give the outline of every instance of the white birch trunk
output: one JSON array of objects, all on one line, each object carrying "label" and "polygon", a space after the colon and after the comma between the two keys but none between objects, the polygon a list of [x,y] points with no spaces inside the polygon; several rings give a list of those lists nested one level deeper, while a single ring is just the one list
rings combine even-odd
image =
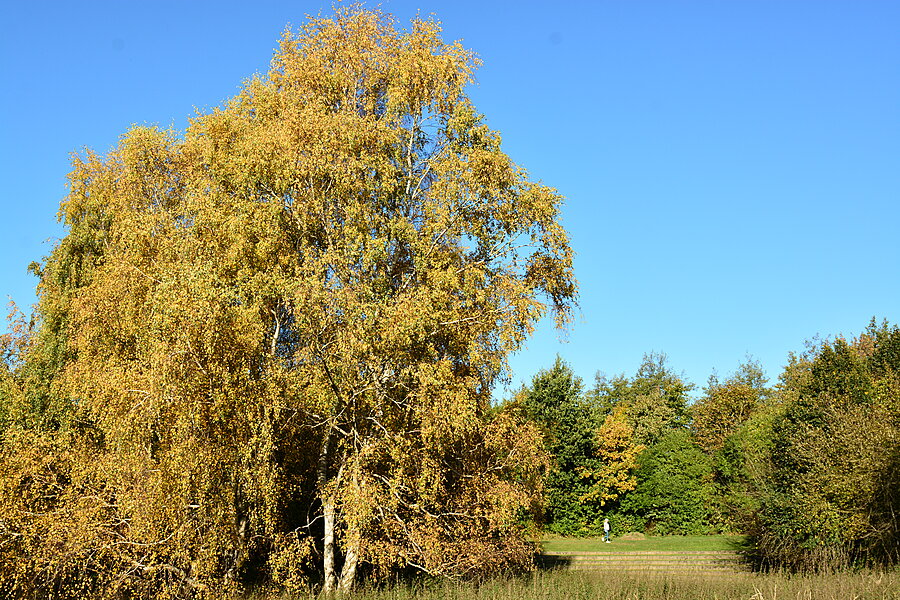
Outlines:
[{"label": "white birch trunk", "polygon": [[335,526],[335,505],[334,498],[330,496],[323,500],[324,532],[323,564],[324,572],[324,586],[323,591],[330,592],[335,590],[338,583],[338,579],[335,567],[335,542],[334,538]]},{"label": "white birch trunk", "polygon": [[322,507],[324,524],[323,547],[323,571],[324,579],[323,592],[331,592],[336,589],[338,582],[335,566],[335,540],[336,510],[334,492],[326,493],[330,463],[332,459],[332,433],[328,429],[325,434],[317,468],[317,480],[319,491],[322,496]]},{"label": "white birch trunk", "polygon": [[355,582],[356,573],[359,555],[359,539],[351,543],[347,549],[338,587],[339,591],[344,592],[350,592]]}]

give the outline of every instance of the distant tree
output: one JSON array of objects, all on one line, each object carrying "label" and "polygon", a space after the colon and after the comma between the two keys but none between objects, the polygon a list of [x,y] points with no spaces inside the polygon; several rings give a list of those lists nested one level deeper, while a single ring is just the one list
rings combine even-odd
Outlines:
[{"label": "distant tree", "polygon": [[733,432],[755,412],[770,394],[765,385],[765,377],[758,363],[747,361],[738,370],[721,384],[715,377],[711,377],[704,394],[691,408],[691,428],[698,443],[709,453],[721,449],[727,437]]},{"label": "distant tree", "polygon": [[640,524],[646,529],[658,534],[700,534],[709,532],[709,512],[714,491],[712,483],[711,459],[694,443],[687,429],[669,431],[653,446],[644,451],[638,458],[635,489],[624,496],[620,503],[620,510],[631,522]]},{"label": "distant tree", "polygon": [[729,433],[723,442],[721,448],[712,453],[714,480],[716,489],[710,525],[717,530],[729,532],[749,532],[754,530],[763,497],[771,487],[772,469],[769,459],[772,449],[772,423],[781,416],[783,406],[777,402],[759,406],[751,416]]},{"label": "distant tree", "polygon": [[634,433],[634,443],[648,447],[654,444],[670,430],[686,427],[689,423],[688,394],[695,386],[670,370],[667,364],[667,356],[663,353],[650,353],[645,355],[633,379],[621,375],[609,380],[598,374],[594,387],[588,394],[588,398],[603,411],[610,412],[614,406],[625,406],[628,419]]},{"label": "distant tree", "polygon": [[637,465],[637,456],[646,448],[633,443],[633,430],[628,422],[625,406],[617,406],[605,419],[596,433],[594,455],[597,460],[586,464],[578,469],[580,475],[590,481],[590,488],[580,500],[584,503],[595,503],[602,507],[617,499],[623,494],[634,489],[637,481],[634,475],[634,471]]},{"label": "distant tree", "polygon": [[595,433],[598,425],[597,416],[591,405],[584,400],[582,381],[561,358],[557,357],[553,367],[537,372],[531,383],[517,394],[515,404],[531,422],[535,423],[543,434],[545,447],[550,457],[551,467],[545,477],[546,521],[548,529],[561,534],[576,535],[590,533],[597,515],[593,506],[584,502],[583,498],[589,491],[588,483],[581,474],[581,469],[594,464]]},{"label": "distant tree", "polygon": [[691,428],[694,438],[703,450],[710,454],[714,466],[715,500],[710,523],[712,529],[727,531],[746,531],[760,502],[752,487],[761,482],[759,465],[767,447],[770,431],[766,426],[771,423],[772,406],[768,403],[772,393],[766,386],[765,376],[758,362],[748,360],[722,383],[715,375],[710,377],[704,395],[691,406]]},{"label": "distant tree", "polygon": [[519,392],[517,399],[517,404],[530,420],[538,424],[544,436],[546,448],[560,469],[570,470],[592,452],[595,420],[588,407],[583,401],[583,383],[580,377],[576,376],[569,365],[558,356],[551,368],[541,370],[533,377],[530,385]]},{"label": "distant tree", "polygon": [[[585,498],[602,500],[605,512],[616,514],[617,521],[625,527],[640,529],[654,520],[657,510],[643,501],[656,493],[657,481],[649,482],[644,480],[657,477],[658,465],[669,458],[659,458],[676,447],[669,443],[657,446],[672,433],[686,432],[689,422],[688,393],[694,386],[672,371],[667,364],[667,356],[662,353],[650,353],[644,355],[641,365],[632,378],[621,375],[609,379],[599,374],[595,377],[595,385],[586,395],[599,413],[607,415],[607,420],[596,440],[598,460],[592,468],[587,467],[581,471],[592,480],[592,488]],[[659,522],[659,532],[682,531],[685,526],[675,526],[672,515]],[[626,431],[630,434],[627,443],[621,438]],[[704,478],[710,474],[704,470]]]},{"label": "distant tree", "polygon": [[629,378],[623,374],[609,378],[599,371],[595,373],[593,386],[585,391],[585,397],[590,405],[594,406],[601,421],[606,415],[611,414],[617,406],[625,406],[632,397]]}]

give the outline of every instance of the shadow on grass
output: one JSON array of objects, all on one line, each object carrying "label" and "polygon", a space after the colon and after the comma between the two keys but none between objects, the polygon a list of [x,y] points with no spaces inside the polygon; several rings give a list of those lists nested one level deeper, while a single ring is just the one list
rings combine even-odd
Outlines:
[{"label": "shadow on grass", "polygon": [[572,565],[573,561],[571,557],[559,555],[546,555],[542,553],[536,553],[534,557],[535,563],[539,571],[562,570],[566,570]]},{"label": "shadow on grass", "polygon": [[738,553],[744,566],[750,569],[751,572],[761,572],[760,565],[761,565],[760,556],[755,542],[751,536],[736,536],[732,539],[728,540],[729,549]]}]

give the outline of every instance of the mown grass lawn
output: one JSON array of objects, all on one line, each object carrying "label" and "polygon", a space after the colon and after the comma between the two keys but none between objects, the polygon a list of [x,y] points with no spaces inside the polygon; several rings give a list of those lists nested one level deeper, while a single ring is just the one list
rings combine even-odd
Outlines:
[{"label": "mown grass lawn", "polygon": [[544,552],[608,552],[641,551],[730,551],[743,549],[746,542],[745,536],[735,535],[731,536],[721,535],[709,536],[670,536],[648,537],[642,540],[624,540],[620,538],[613,537],[609,544],[603,542],[601,538],[578,538],[546,537],[540,542]]}]

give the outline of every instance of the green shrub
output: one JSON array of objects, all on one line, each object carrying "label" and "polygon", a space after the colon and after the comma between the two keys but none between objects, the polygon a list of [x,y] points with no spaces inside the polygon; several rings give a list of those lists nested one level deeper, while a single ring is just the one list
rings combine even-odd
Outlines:
[{"label": "green shrub", "polygon": [[637,488],[623,497],[620,506],[621,512],[633,519],[635,524],[644,521],[641,529],[658,534],[703,534],[709,532],[709,510],[714,492],[712,481],[711,460],[693,441],[688,430],[676,430],[667,434],[656,444],[638,457]]},{"label": "green shrub", "polygon": [[865,563],[892,564],[900,563],[900,530],[895,508],[900,505],[900,329],[885,324],[877,328],[873,322],[863,335],[849,342],[841,338],[821,344],[802,357],[793,357],[783,377],[784,412],[773,422],[770,456],[772,479],[763,489],[755,536],[762,564],[801,570],[827,570]]}]

